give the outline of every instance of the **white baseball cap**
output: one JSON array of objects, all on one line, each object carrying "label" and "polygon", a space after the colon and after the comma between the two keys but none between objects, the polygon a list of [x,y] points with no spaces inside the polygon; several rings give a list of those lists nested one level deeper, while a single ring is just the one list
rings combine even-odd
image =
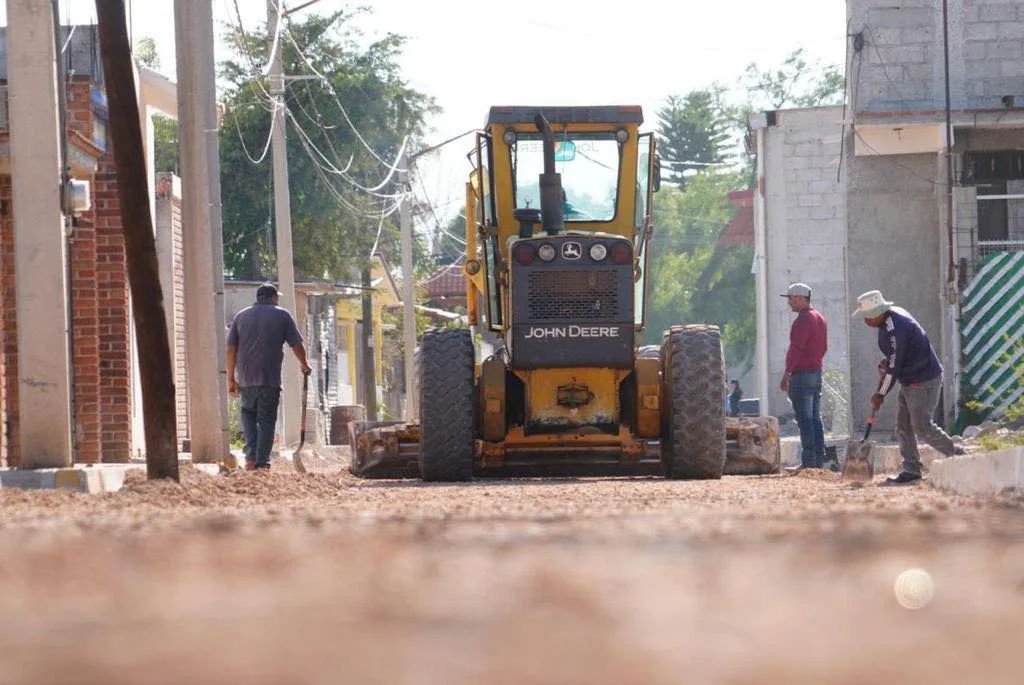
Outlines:
[{"label": "white baseball cap", "polygon": [[852,318],[874,318],[888,311],[895,303],[885,300],[880,290],[872,290],[859,295],[857,299],[858,307],[852,314]]},{"label": "white baseball cap", "polygon": [[812,290],[810,286],[804,283],[794,283],[789,285],[786,293],[781,295],[782,297],[799,296],[810,298]]}]

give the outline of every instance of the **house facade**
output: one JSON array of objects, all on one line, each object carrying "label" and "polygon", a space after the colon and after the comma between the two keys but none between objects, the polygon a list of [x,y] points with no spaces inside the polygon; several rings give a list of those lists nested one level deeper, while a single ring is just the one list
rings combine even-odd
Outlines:
[{"label": "house facade", "polygon": [[[788,412],[787,400],[778,390],[791,315],[778,295],[787,281],[806,281],[815,287],[815,301],[830,323],[830,351],[825,363],[848,400],[853,424],[862,426],[877,379],[876,334],[850,318],[857,294],[875,288],[913,313],[928,332],[946,370],[941,411],[943,422],[953,426],[970,398],[997,409],[1024,391],[998,362],[1020,338],[1021,287],[1024,236],[1024,5],[1014,0],[948,0],[946,4],[929,0],[848,0],[847,107],[767,112],[751,117],[752,138],[757,150],[759,184],[755,205],[758,312],[758,387],[773,414]],[[886,405],[880,420],[884,426],[895,421],[893,402]]]}]

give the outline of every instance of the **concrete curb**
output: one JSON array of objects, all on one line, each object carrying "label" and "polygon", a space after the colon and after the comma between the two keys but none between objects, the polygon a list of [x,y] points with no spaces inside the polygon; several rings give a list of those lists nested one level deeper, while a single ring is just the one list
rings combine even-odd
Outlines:
[{"label": "concrete curb", "polygon": [[1007,488],[1024,488],[1024,447],[1015,447],[997,451],[938,459],[932,463],[929,478],[934,486],[944,490],[964,495],[994,495]]},{"label": "concrete curb", "polygon": [[[43,469],[0,469],[0,488],[47,489],[65,489],[92,494],[118,491],[124,486],[125,478],[129,471],[145,471],[146,464],[107,464],[79,465],[65,468]],[[219,465],[202,463],[191,466],[212,475],[219,475]],[[186,459],[182,464],[190,464]]]}]

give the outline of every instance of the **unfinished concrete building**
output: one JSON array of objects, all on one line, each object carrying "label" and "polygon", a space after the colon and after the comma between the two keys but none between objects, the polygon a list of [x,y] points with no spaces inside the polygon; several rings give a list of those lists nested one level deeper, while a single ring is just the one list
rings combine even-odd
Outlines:
[{"label": "unfinished concrete building", "polygon": [[[948,426],[953,424],[970,398],[997,412],[1024,392],[1004,361],[1019,342],[1024,303],[1020,280],[1024,272],[1024,5],[1017,0],[900,0],[848,0],[847,107],[765,112],[751,117],[752,139],[758,155],[759,188],[755,200],[758,315],[757,386],[770,414],[785,414],[791,410],[777,386],[783,367],[791,315],[778,295],[790,281],[806,281],[815,287],[814,302],[830,323],[830,350],[825,363],[838,393],[849,398],[853,425],[863,425],[875,387],[878,352],[875,333],[849,318],[858,293],[876,288],[912,312],[927,330],[946,368],[942,415]],[[894,424],[895,403],[889,402],[880,417],[882,426]]]}]

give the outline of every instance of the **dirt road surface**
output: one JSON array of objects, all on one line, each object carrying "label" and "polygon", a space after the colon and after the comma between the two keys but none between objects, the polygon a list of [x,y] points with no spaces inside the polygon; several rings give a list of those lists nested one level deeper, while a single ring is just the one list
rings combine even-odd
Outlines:
[{"label": "dirt road surface", "polygon": [[[132,480],[122,492],[97,497],[64,492],[0,490],[0,683],[411,683],[415,684],[512,683],[1021,683],[1024,664],[1024,501],[1013,494],[986,501],[944,495],[926,486],[848,488],[831,473],[728,478],[713,482],[667,482],[656,478],[494,481],[455,485],[362,481],[334,470],[299,476],[282,463],[271,473],[209,477],[186,471],[182,485]],[[934,582],[933,599],[920,610],[902,608],[894,590],[897,577],[910,568],[923,568]]]}]

